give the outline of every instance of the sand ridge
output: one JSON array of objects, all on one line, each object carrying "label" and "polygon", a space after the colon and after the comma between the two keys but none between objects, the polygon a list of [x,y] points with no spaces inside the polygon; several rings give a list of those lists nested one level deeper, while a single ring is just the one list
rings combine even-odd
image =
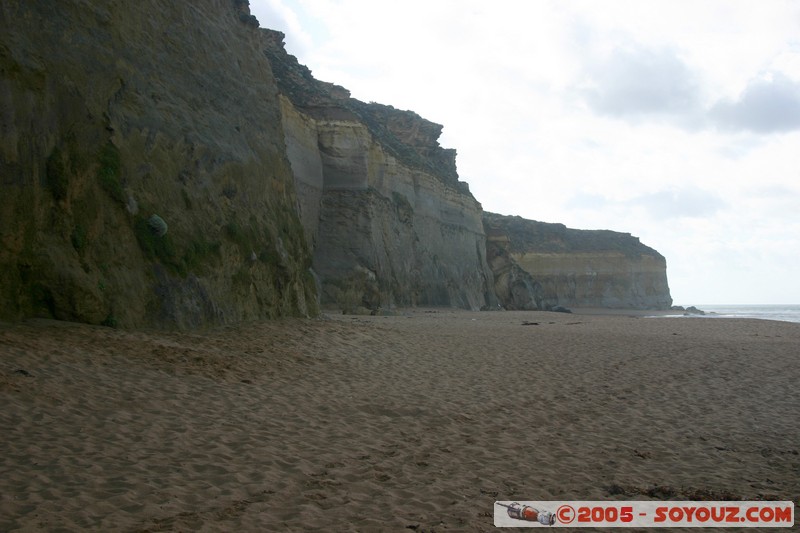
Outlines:
[{"label": "sand ridge", "polygon": [[299,531],[313,529],[351,531],[491,531],[494,500],[761,498],[800,501],[800,429],[797,425],[800,325],[756,320],[656,318],[528,312],[476,313],[419,309],[388,317],[329,316],[325,319],[264,322],[193,333],[134,332],[41,320],[0,325],[0,453],[0,530],[191,531]]}]

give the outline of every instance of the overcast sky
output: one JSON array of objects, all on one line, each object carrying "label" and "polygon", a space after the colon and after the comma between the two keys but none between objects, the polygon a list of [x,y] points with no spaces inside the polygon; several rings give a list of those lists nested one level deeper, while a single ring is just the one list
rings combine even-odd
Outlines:
[{"label": "overcast sky", "polygon": [[251,0],[251,9],[263,26],[286,32],[287,48],[321,80],[344,86],[357,98],[411,110],[445,127],[440,144],[458,150],[458,172],[486,210],[585,229],[608,229],[631,233],[667,257],[669,283],[675,304],[800,303],[800,2],[776,0],[663,0],[521,0],[517,1],[431,0]]}]

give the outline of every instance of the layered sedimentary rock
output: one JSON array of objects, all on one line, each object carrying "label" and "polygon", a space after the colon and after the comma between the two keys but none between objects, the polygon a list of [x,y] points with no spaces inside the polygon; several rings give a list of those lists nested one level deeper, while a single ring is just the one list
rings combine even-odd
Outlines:
[{"label": "layered sedimentary rock", "polygon": [[302,219],[308,241],[313,244],[313,266],[320,279],[322,303],[351,311],[413,305],[439,305],[476,309],[495,305],[491,272],[487,264],[481,207],[457,175],[454,150],[445,150],[437,143],[442,127],[411,112],[355,100],[341,87],[315,80],[309,71],[285,51],[281,32],[266,32],[272,37],[267,52],[280,88],[287,150],[295,177]]},{"label": "layered sedimentary rock", "polygon": [[672,302],[667,281],[665,257],[629,234],[603,230],[579,230],[567,228],[563,225],[546,223],[484,212],[484,223],[488,237],[487,254],[494,273],[495,290],[502,305],[508,308],[525,309],[547,309],[558,305],[563,306],[647,309],[668,309]]},{"label": "layered sedimentary rock", "polygon": [[286,315],[313,315],[318,301],[347,311],[370,312],[393,306],[438,305],[477,309],[503,307],[542,310],[559,304],[613,307],[667,307],[670,303],[663,257],[626,233],[584,232],[486,213],[457,175],[454,151],[438,145],[442,127],[406,110],[354,100],[344,88],[317,80],[284,49],[282,33],[259,29],[244,0],[199,0],[194,2],[35,0],[0,5],[0,319],[39,316],[123,326],[191,327]]},{"label": "layered sedimentary rock", "polygon": [[487,241],[487,261],[493,273],[494,289],[499,305],[508,310],[546,310],[558,305],[558,299],[551,293],[547,299],[541,283],[537,281],[526,271],[519,266],[511,254],[511,243],[508,234],[501,229],[487,225],[486,229]]},{"label": "layered sedimentary rock", "polygon": [[308,249],[295,207],[294,180],[286,154],[277,87],[264,48],[264,38],[243,2],[212,0],[177,2],[109,0],[104,2],[32,0],[0,4],[0,272],[0,317],[44,316],[110,325],[187,327],[290,314],[314,314],[316,303]]}]

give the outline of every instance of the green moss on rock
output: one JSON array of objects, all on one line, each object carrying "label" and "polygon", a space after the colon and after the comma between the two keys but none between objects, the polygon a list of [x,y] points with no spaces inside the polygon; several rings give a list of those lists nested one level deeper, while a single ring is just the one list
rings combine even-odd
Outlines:
[{"label": "green moss on rock", "polygon": [[185,274],[185,269],[176,252],[175,247],[169,235],[158,236],[152,229],[148,221],[150,220],[138,215],[134,220],[134,232],[140,247],[146,258],[153,260],[157,260],[162,264],[174,272],[180,274]]},{"label": "green moss on rock", "polygon": [[115,145],[109,141],[101,148],[98,159],[99,165],[97,176],[99,182],[103,189],[116,201],[123,205],[126,203],[126,197],[122,186],[121,177],[121,163],[119,151]]},{"label": "green moss on rock", "polygon": [[87,243],[87,231],[85,227],[81,224],[77,224],[73,229],[71,236],[71,242],[73,247],[76,251],[80,253],[85,247]]},{"label": "green moss on rock", "polygon": [[221,243],[208,241],[202,237],[198,237],[189,243],[182,257],[183,263],[187,272],[204,272],[209,266],[218,262],[220,258]]}]

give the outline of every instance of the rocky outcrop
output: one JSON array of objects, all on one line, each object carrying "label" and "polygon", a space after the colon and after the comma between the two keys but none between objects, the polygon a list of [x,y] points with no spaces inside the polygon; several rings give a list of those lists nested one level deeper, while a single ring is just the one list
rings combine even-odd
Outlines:
[{"label": "rocky outcrop", "polygon": [[543,286],[527,272],[520,267],[511,255],[510,246],[510,239],[507,233],[497,228],[488,225],[485,229],[487,237],[487,260],[493,274],[495,292],[499,305],[508,310],[547,310],[558,304],[558,299],[553,296],[546,300]]},{"label": "rocky outcrop", "polygon": [[271,37],[267,53],[281,92],[287,151],[295,177],[303,225],[313,249],[313,266],[320,279],[322,303],[349,311],[375,311],[380,307],[436,305],[478,309],[495,305],[491,270],[486,263],[485,242],[480,205],[457,176],[454,150],[445,150],[437,144],[442,127],[411,112],[355,100],[341,87],[315,80],[309,71],[285,51],[281,32],[267,32]]},{"label": "rocky outcrop", "polygon": [[672,303],[666,276],[666,262],[663,256],[629,234],[602,230],[579,230],[567,228],[563,225],[546,223],[484,212],[484,223],[488,237],[487,253],[494,275],[496,292],[503,307],[518,309],[550,309],[557,306],[651,309],[668,309]]},{"label": "rocky outcrop", "polygon": [[310,256],[295,205],[294,180],[286,155],[277,86],[264,51],[265,40],[247,9],[247,2],[224,0],[177,2],[111,0],[104,2],[33,0],[1,3],[0,10],[0,139],[0,318],[43,316],[121,326],[191,327],[290,314],[314,314],[316,303]]}]

